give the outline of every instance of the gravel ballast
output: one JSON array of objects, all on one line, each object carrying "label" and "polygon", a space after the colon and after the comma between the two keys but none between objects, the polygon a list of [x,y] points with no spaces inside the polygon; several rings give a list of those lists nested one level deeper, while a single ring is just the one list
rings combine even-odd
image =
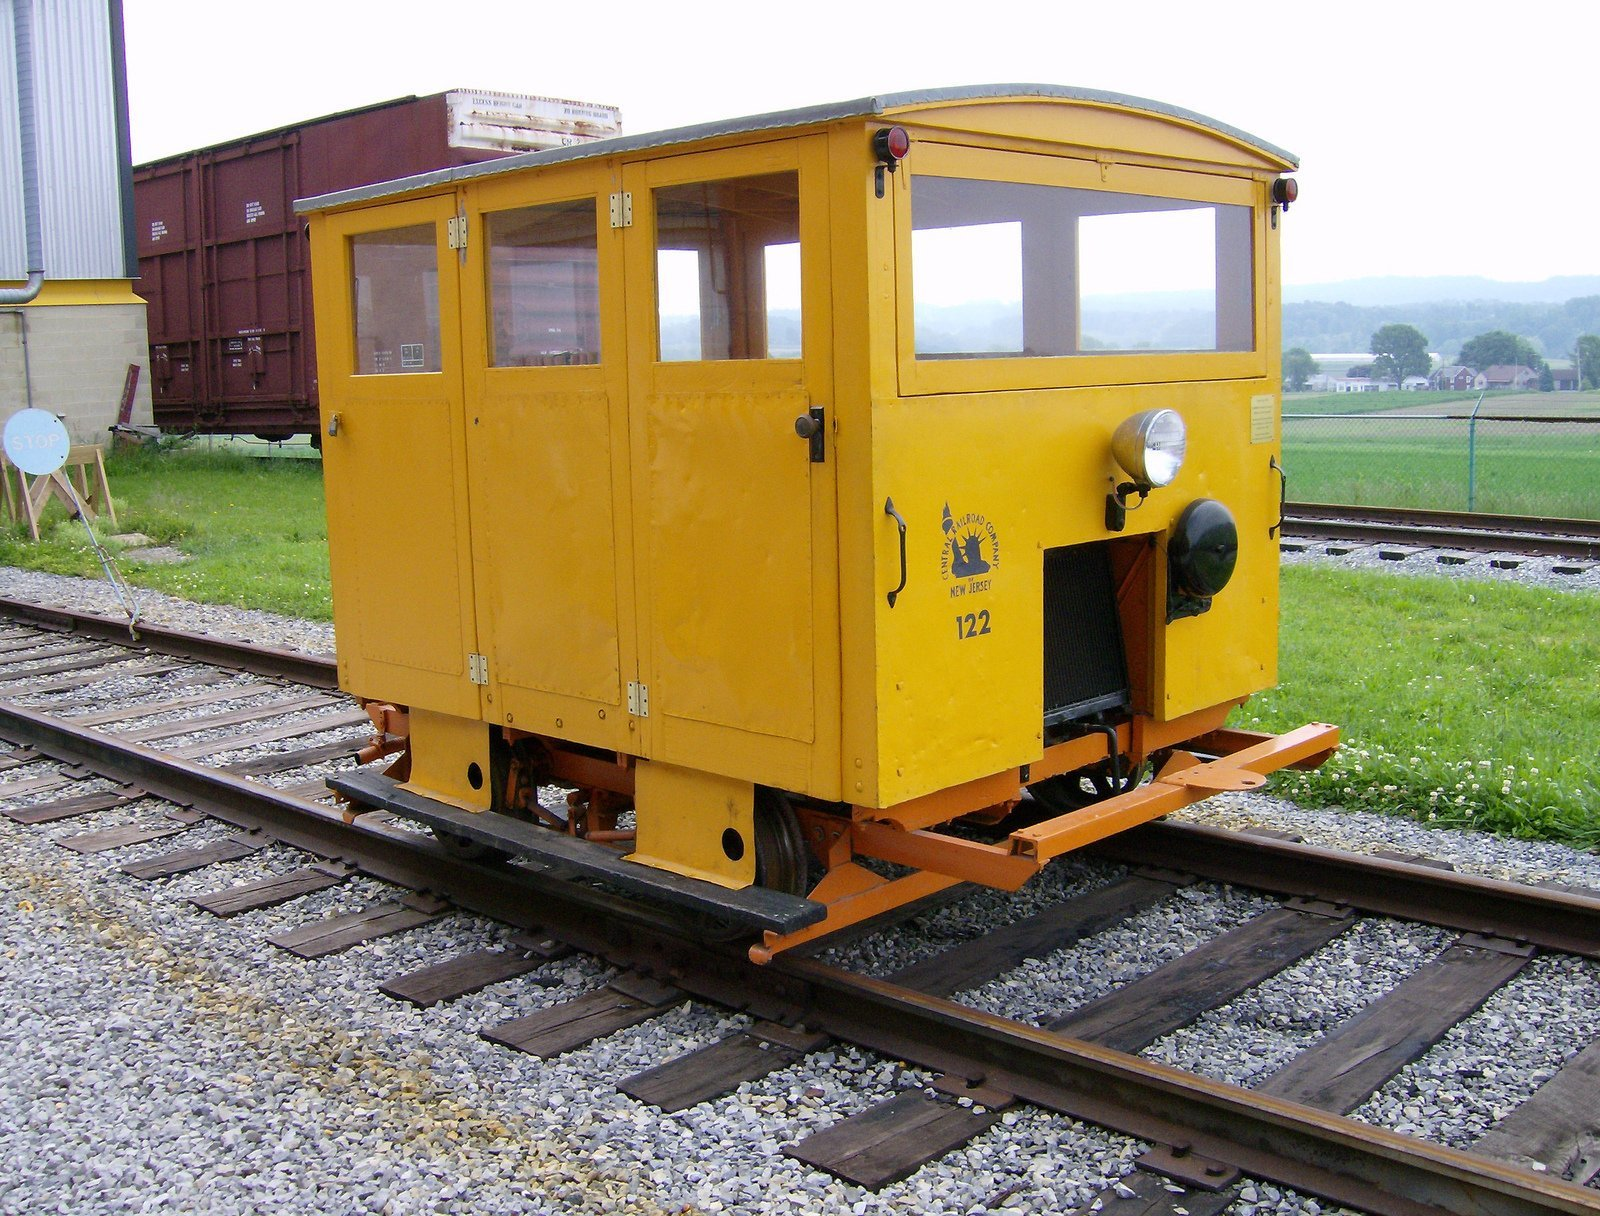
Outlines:
[{"label": "gravel ballast", "polygon": [[1281,560],[1284,566],[1317,565],[1362,570],[1374,570],[1402,575],[1516,583],[1565,591],[1600,592],[1600,564],[1589,560],[1530,556],[1489,552],[1456,555],[1454,561],[1440,562],[1436,550],[1425,549],[1397,559],[1383,555],[1397,550],[1392,546],[1345,543],[1332,546],[1343,552],[1330,552],[1327,543],[1299,540],[1304,549],[1283,551]]},{"label": "gravel ballast", "polygon": [[[136,590],[141,620],[164,627],[246,641],[253,644],[327,655],[334,653],[334,631],[331,623],[306,621],[258,610],[191,602],[142,587]],[[117,619],[125,618],[124,608],[107,582],[0,566],[0,596],[51,605],[64,605],[76,610],[94,612]]]},{"label": "gravel ballast", "polygon": [[[215,839],[227,830],[208,823],[166,840],[84,857],[56,847],[54,839],[129,822],[158,823],[163,804],[150,801],[34,829],[0,821],[0,1093],[0,1212],[609,1212],[1068,1213],[1111,1189],[1144,1147],[1130,1139],[1034,1108],[1017,1108],[976,1141],[874,1195],[786,1159],[780,1148],[929,1076],[841,1044],[717,1100],[668,1117],[617,1092],[621,1079],[747,1025],[744,1016],[686,1001],[659,1018],[546,1062],[485,1043],[480,1030],[598,988],[611,972],[581,955],[546,963],[527,976],[425,1011],[382,997],[377,985],[409,969],[506,940],[506,929],[456,911],[421,929],[318,960],[300,960],[264,942],[272,932],[395,897],[395,890],[363,877],[288,904],[223,921],[193,909],[188,897],[305,863],[282,846],[157,883],[139,883],[117,872],[127,862]],[[1574,1002],[1572,993],[1600,991],[1600,965],[1563,958],[1535,960],[1517,980],[1355,1112],[1355,1116],[1464,1148],[1600,1029],[1600,1002]],[[1247,1086],[1442,949],[1451,934],[1370,918],[1271,981],[1152,1045],[1146,1056]],[[1043,1023],[1273,906],[1250,893],[1197,883],[1125,923],[1027,965],[956,999],[1005,1015]],[[1559,847],[1425,828],[1408,820],[1300,808],[1262,795],[1229,795],[1186,812],[1198,822],[1290,828],[1317,845],[1407,850],[1452,860],[1461,871],[1600,889],[1600,858]],[[833,959],[881,975],[1123,873],[1115,867],[1065,859],[1013,897],[988,892],[928,913],[898,932],[839,946]],[[151,621],[315,652],[332,650],[330,627],[140,593]],[[117,611],[97,583],[0,569],[0,595]],[[1256,1182],[1232,1210],[1235,1214],[1335,1210]],[[0,773],[0,803],[7,785],[49,771],[36,765]]]}]

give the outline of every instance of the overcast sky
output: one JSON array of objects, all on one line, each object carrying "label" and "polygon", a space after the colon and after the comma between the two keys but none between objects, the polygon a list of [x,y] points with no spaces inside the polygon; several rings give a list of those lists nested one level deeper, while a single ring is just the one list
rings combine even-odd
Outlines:
[{"label": "overcast sky", "polygon": [[1339,4],[1301,4],[1279,0],[930,0],[900,7],[828,0],[681,3],[361,0],[124,0],[133,150],[137,162],[393,97],[465,87],[547,95],[620,106],[626,134],[897,90],[1012,81],[1066,84],[1148,97],[1205,114],[1298,154],[1301,199],[1288,218],[1283,244],[1284,279],[1297,285],[1379,275],[1477,274],[1508,281],[1600,272],[1600,156],[1595,155],[1597,0],[1525,0],[1513,5],[1468,0],[1346,0]]}]

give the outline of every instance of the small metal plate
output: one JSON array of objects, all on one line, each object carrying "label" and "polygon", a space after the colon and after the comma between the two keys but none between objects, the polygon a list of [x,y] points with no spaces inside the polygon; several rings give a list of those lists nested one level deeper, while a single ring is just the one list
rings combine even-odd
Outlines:
[{"label": "small metal plate", "polygon": [[1161,781],[1171,784],[1217,792],[1242,791],[1257,789],[1266,784],[1267,777],[1249,770],[1235,769],[1207,765],[1160,777]]},{"label": "small metal plate", "polygon": [[1226,1163],[1163,1145],[1156,1145],[1137,1160],[1138,1167],[1199,1189],[1210,1191],[1219,1191],[1231,1185],[1240,1175],[1240,1170]]}]

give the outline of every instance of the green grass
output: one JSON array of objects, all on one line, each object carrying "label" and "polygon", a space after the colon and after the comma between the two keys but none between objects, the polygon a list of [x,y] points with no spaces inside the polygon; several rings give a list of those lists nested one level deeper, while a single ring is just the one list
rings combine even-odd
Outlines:
[{"label": "green grass", "polygon": [[[308,619],[332,619],[321,464],[318,460],[262,460],[238,452],[190,450],[165,445],[109,455],[106,466],[120,532],[139,532],[190,555],[187,563],[167,565],[140,562],[136,549],[120,553],[119,564],[130,583],[198,601],[261,608]],[[8,525],[0,536],[0,564],[97,578],[104,577],[81,523],[70,519],[62,506],[49,507],[38,543],[30,540],[23,525]],[[113,530],[99,521],[95,530],[102,538]]]},{"label": "green grass", "polygon": [[1279,790],[1297,801],[1403,813],[1440,826],[1467,827],[1594,848],[1600,844],[1600,602],[1600,596],[1515,585],[1302,566],[1284,570],[1280,686],[1254,699],[1236,715],[1242,725],[1282,730],[1316,719],[1344,727],[1344,747],[1322,770],[1275,777]]},{"label": "green grass", "polygon": [[1466,510],[1472,483],[1471,506],[1478,511],[1600,519],[1600,424],[1479,423],[1470,461],[1467,422],[1367,417],[1344,420],[1284,420],[1284,461],[1289,473],[1289,495],[1298,501]]}]

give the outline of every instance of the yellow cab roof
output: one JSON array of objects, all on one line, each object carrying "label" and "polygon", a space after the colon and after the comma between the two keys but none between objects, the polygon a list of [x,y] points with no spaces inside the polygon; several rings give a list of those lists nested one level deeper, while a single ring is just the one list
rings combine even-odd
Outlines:
[{"label": "yellow cab roof", "polygon": [[524,153],[357,187],[296,201],[294,210],[305,214],[475,179],[581,160],[634,154],[750,134],[761,134],[814,127],[842,120],[905,117],[971,102],[1026,101],[1066,102],[1113,108],[1197,127],[1259,153],[1285,171],[1298,167],[1296,156],[1252,135],[1194,112],[1147,99],[1104,91],[1046,84],[996,84],[953,87],[886,94],[588,142],[575,146]]}]

